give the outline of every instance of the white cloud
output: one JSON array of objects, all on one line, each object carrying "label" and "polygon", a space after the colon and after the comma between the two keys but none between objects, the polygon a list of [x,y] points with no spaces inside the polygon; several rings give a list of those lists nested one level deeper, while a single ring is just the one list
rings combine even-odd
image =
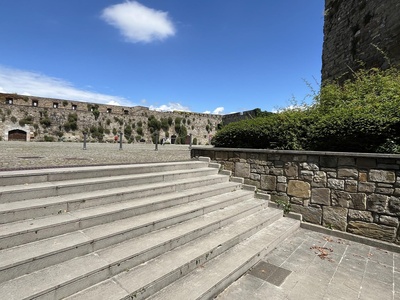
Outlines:
[{"label": "white cloud", "polygon": [[224,107],[217,107],[213,112],[213,114],[222,114],[224,110]]},{"label": "white cloud", "polygon": [[61,79],[47,76],[39,73],[0,66],[0,91],[7,93],[15,93],[23,95],[42,97],[46,97],[60,99],[74,100],[86,102],[91,102],[103,104],[123,105],[130,106],[136,105],[122,97],[115,96],[98,93],[80,89],[74,87],[72,83],[66,81]]},{"label": "white cloud", "polygon": [[135,43],[140,42],[148,43],[157,40],[162,40],[170,36],[174,36],[176,31],[172,22],[169,18],[167,12],[159,11],[149,8],[135,1],[128,1],[126,2],[110,6],[104,9],[101,16],[107,23],[117,28],[127,40],[127,41]]},{"label": "white cloud", "polygon": [[203,112],[205,114],[216,114],[218,115],[223,113],[224,109],[224,107],[217,107],[216,110],[215,108],[213,112],[212,112],[208,110]]},{"label": "white cloud", "polygon": [[148,108],[151,110],[160,111],[185,111],[189,112],[190,110],[189,108],[184,106],[179,103],[173,102],[169,102],[167,105],[165,104],[157,107],[152,105]]}]

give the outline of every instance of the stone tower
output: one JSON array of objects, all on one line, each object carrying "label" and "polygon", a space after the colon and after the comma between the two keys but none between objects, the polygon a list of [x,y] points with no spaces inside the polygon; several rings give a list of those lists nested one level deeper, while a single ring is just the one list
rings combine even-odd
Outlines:
[{"label": "stone tower", "polygon": [[322,60],[322,81],[333,79],[338,79],[343,80],[350,77],[351,72],[356,70],[363,66],[367,68],[375,67],[386,68],[390,65],[396,66],[400,66],[400,0],[325,0],[324,42]]}]

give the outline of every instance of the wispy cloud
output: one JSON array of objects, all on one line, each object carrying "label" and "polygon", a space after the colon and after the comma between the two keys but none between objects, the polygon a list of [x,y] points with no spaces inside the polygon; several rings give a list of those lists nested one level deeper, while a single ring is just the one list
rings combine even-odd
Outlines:
[{"label": "wispy cloud", "polygon": [[216,110],[215,108],[213,112],[212,112],[208,110],[203,112],[205,114],[216,114],[218,115],[223,113],[224,109],[224,107],[217,107]]},{"label": "wispy cloud", "polygon": [[185,111],[189,112],[191,110],[187,107],[182,105],[182,104],[174,102],[170,102],[170,103],[159,106],[155,106],[151,105],[149,108],[150,110],[161,111]]},{"label": "wispy cloud", "polygon": [[107,23],[117,28],[126,39],[127,41],[135,43],[140,42],[148,43],[157,40],[163,40],[168,37],[175,35],[176,30],[172,22],[169,17],[167,12],[159,11],[149,8],[135,1],[128,1],[126,2],[110,6],[104,9],[101,16]]},{"label": "wispy cloud", "polygon": [[128,100],[122,97],[103,94],[85,90],[74,87],[72,83],[66,81],[61,79],[47,76],[39,73],[0,66],[0,92],[11,93],[15,93],[23,95],[54,98],[59,99],[64,99],[98,103],[103,104],[122,105],[131,106],[135,105]]}]

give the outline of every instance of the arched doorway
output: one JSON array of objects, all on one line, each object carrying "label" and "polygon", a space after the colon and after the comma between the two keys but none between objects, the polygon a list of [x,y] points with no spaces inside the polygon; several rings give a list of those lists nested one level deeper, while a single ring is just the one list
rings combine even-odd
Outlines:
[{"label": "arched doorway", "polygon": [[27,133],[24,131],[19,129],[15,129],[10,131],[9,130],[8,136],[8,140],[11,141],[27,141]]}]

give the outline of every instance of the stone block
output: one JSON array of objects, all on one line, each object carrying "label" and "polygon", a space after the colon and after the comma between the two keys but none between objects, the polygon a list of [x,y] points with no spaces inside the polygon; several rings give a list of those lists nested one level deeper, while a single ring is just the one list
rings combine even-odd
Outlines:
[{"label": "stone block", "polygon": [[323,221],[322,221],[324,226],[328,226],[334,229],[340,230],[342,231],[346,231],[347,223],[347,219],[348,209],[341,207],[332,207],[324,206],[323,209]]},{"label": "stone block", "polygon": [[304,221],[309,222],[315,224],[321,225],[322,217],[322,209],[318,207],[313,207],[309,206],[305,207],[301,205],[292,204],[291,207],[291,211],[295,212],[293,213],[298,213],[302,215]]},{"label": "stone block", "polygon": [[350,221],[346,230],[351,233],[372,238],[389,242],[394,242],[396,235],[396,228],[394,227],[372,223],[368,223],[360,221]]},{"label": "stone block", "polygon": [[357,169],[349,168],[339,168],[338,171],[338,178],[348,178],[357,179],[358,177],[358,171]]},{"label": "stone block", "polygon": [[338,160],[337,157],[333,156],[321,156],[320,159],[320,166],[326,168],[336,168],[338,164]]},{"label": "stone block", "polygon": [[360,192],[374,193],[376,188],[376,187],[375,183],[367,182],[359,182],[358,189],[359,193]]},{"label": "stone block", "polygon": [[358,191],[358,181],[356,180],[345,180],[345,190],[346,192],[355,193]]},{"label": "stone block", "polygon": [[315,171],[319,171],[319,167],[318,165],[314,163],[309,163],[305,162],[301,164],[300,165],[302,170]]},{"label": "stone block", "polygon": [[315,173],[312,180],[312,186],[315,187],[326,187],[327,183],[327,175],[326,173],[322,171],[317,171],[319,172],[315,172]]},{"label": "stone block", "polygon": [[310,184],[307,182],[295,180],[289,180],[288,187],[288,192],[287,190],[288,195],[295,197],[302,198],[310,198],[311,192],[310,188]]},{"label": "stone block", "polygon": [[331,205],[331,190],[328,188],[314,188],[312,189],[311,198],[311,203],[316,204],[329,205],[327,206]]},{"label": "stone block", "polygon": [[355,163],[355,158],[351,157],[339,157],[338,161],[338,165],[341,166],[355,166],[356,162]]},{"label": "stone block", "polygon": [[368,180],[368,173],[362,172],[360,172],[359,175],[359,182],[367,182]]},{"label": "stone block", "polygon": [[272,191],[275,191],[277,186],[277,177],[272,175],[261,175],[261,189]]},{"label": "stone block", "polygon": [[396,215],[400,216],[400,199],[397,197],[393,197],[392,195],[389,200],[389,212]]},{"label": "stone block", "polygon": [[261,177],[261,175],[256,173],[251,173],[250,175],[250,179],[256,181],[260,181]]},{"label": "stone block", "polygon": [[365,168],[367,169],[376,167],[376,159],[372,158],[360,157],[361,158],[357,158],[357,166],[360,168]]},{"label": "stone block", "polygon": [[250,176],[250,164],[243,162],[236,162],[235,165],[235,176],[238,177],[249,178]]},{"label": "stone block", "polygon": [[275,189],[279,192],[285,192],[286,194],[287,188],[288,185],[285,183],[277,183],[277,188]]},{"label": "stone block", "polygon": [[310,182],[312,182],[314,176],[314,172],[313,171],[309,171],[303,170],[301,171],[300,172],[300,179]]},{"label": "stone block", "polygon": [[284,175],[288,177],[297,178],[298,176],[298,165],[296,163],[290,162],[286,162],[284,166]]},{"label": "stone block", "polygon": [[282,176],[285,174],[283,174],[284,172],[282,168],[271,167],[269,170],[269,174],[272,175],[278,176]]},{"label": "stone block", "polygon": [[287,178],[284,176],[277,176],[277,182],[280,183],[287,183]]},{"label": "stone block", "polygon": [[221,162],[222,165],[224,170],[232,171],[233,173],[234,169],[234,163],[232,162],[224,161],[226,162]]},{"label": "stone block", "polygon": [[336,191],[332,191],[332,206],[338,206],[342,207],[347,208],[349,207],[349,203],[351,199],[350,193],[342,191],[340,191],[334,190]]},{"label": "stone block", "polygon": [[328,187],[337,190],[344,190],[345,182],[346,181],[338,179],[330,178],[328,180]]},{"label": "stone block", "polygon": [[396,179],[396,177],[395,172],[391,171],[379,170],[373,169],[369,171],[369,181],[375,182],[390,183],[394,183]]},{"label": "stone block", "polygon": [[378,222],[382,224],[390,226],[395,227],[397,228],[399,225],[399,219],[398,217],[394,217],[385,215],[381,215],[379,216],[379,220]]},{"label": "stone block", "polygon": [[373,222],[374,219],[372,213],[368,211],[357,210],[349,209],[348,213],[348,217],[350,221],[358,221],[369,222]]},{"label": "stone block", "polygon": [[367,208],[368,210],[380,213],[383,213],[387,211],[388,207],[389,196],[377,194],[372,194],[367,197]]},{"label": "stone block", "polygon": [[350,194],[351,198],[349,205],[350,209],[351,208],[362,210],[366,210],[367,204],[366,206],[367,200],[367,195],[363,193],[352,193]]},{"label": "stone block", "polygon": [[291,200],[290,199],[286,194],[281,194],[282,193],[278,194],[271,194],[271,201],[278,203],[281,202],[287,203]]}]

